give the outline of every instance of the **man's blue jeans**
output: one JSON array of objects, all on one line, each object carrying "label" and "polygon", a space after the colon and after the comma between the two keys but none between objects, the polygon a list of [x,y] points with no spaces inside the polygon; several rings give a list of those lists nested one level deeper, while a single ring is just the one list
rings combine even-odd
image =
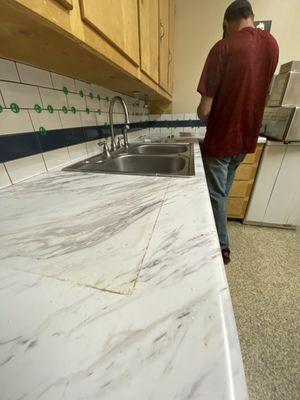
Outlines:
[{"label": "man's blue jeans", "polygon": [[221,249],[229,249],[229,242],[227,230],[227,209],[226,204],[228,195],[234,179],[236,171],[239,165],[244,159],[246,155],[242,154],[237,156],[224,158],[209,158],[203,157],[203,161],[208,187],[212,206],[216,225],[220,243]]}]

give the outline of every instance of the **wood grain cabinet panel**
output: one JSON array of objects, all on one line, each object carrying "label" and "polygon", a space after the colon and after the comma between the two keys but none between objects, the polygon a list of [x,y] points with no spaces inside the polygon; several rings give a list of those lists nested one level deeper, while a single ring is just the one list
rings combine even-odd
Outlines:
[{"label": "wood grain cabinet panel", "polygon": [[139,65],[139,61],[140,57],[139,52],[139,41],[138,18],[138,0],[80,0],[82,18],[84,22],[88,24],[100,34],[108,41],[131,60],[134,64]]},{"label": "wood grain cabinet panel", "polygon": [[159,0],[159,17],[160,21],[159,34],[159,80],[160,86],[166,90],[168,90],[169,76],[169,0]]},{"label": "wood grain cabinet panel", "polygon": [[227,213],[229,218],[244,219],[247,207],[253,187],[254,182],[262,152],[263,148],[263,144],[258,144],[255,153],[247,155],[242,163],[239,167],[236,173],[234,181],[230,192],[228,197],[227,208]]},{"label": "wood grain cabinet panel", "polygon": [[157,83],[159,82],[159,67],[158,63],[159,55],[159,0],[139,0],[139,13],[140,35],[140,56],[141,60],[140,62],[141,70],[153,80]]},{"label": "wood grain cabinet panel", "polygon": [[253,185],[253,181],[252,180],[250,181],[234,181],[234,182],[230,191],[229,196],[232,197],[247,197],[250,195],[252,186]]},{"label": "wood grain cabinet panel", "polygon": [[172,94],[173,90],[173,84],[174,56],[174,47],[175,25],[175,0],[169,0],[169,47],[168,68],[168,93]]},{"label": "wood grain cabinet panel", "polygon": [[241,218],[245,213],[247,206],[248,200],[243,198],[239,198],[229,197],[227,203],[227,211],[231,218]]},{"label": "wood grain cabinet panel", "polygon": [[256,171],[256,165],[248,164],[241,164],[238,169],[236,173],[235,180],[250,180],[254,178]]}]

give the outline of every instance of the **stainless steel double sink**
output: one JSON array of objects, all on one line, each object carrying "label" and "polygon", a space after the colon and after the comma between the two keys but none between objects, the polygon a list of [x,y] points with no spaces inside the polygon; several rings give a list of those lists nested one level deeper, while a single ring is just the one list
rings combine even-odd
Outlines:
[{"label": "stainless steel double sink", "polygon": [[195,174],[194,167],[194,153],[192,144],[177,144],[138,144],[130,145],[127,150],[121,149],[111,153],[111,157],[106,159],[103,155],[97,155],[64,168],[63,171],[73,171],[99,173],[132,174],[139,175],[162,176],[191,176]]}]

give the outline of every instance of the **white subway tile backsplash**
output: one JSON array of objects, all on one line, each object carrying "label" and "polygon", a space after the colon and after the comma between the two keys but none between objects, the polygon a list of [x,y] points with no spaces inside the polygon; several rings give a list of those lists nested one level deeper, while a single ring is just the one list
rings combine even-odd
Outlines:
[{"label": "white subway tile backsplash", "polygon": [[51,76],[54,88],[62,91],[65,86],[69,92],[76,92],[75,81],[74,79],[66,76],[61,75],[51,72]]},{"label": "white subway tile backsplash", "polygon": [[69,146],[68,148],[70,156],[72,162],[75,162],[76,160],[80,160],[88,157],[87,148],[86,143],[82,143],[77,145]]},{"label": "white subway tile backsplash", "polygon": [[90,91],[90,84],[86,82],[80,81],[75,79],[75,85],[76,91],[78,94],[81,90],[82,91],[84,95],[89,95]]},{"label": "white subway tile backsplash", "polygon": [[48,171],[61,167],[70,163],[71,161],[68,149],[66,146],[62,148],[46,152],[43,153],[44,160]]},{"label": "white subway tile backsplash", "polygon": [[192,113],[188,114],[184,114],[185,118],[185,120],[194,120],[198,119],[197,114],[195,113]]},{"label": "white subway tile backsplash", "polygon": [[[27,65],[8,60],[0,59],[0,135],[14,134],[38,131],[43,128],[47,131],[74,128],[88,127],[109,124],[108,114],[110,102],[105,99],[110,99],[117,95],[122,97],[127,104],[130,114],[130,121],[135,122],[148,120],[148,112],[141,101],[137,103],[135,99],[102,87],[96,84],[92,84]],[[90,141],[10,161],[0,165],[0,188],[18,182],[49,170],[60,168],[64,165],[78,161],[100,152],[97,139]],[[114,124],[124,123],[124,113],[121,105],[117,102],[114,108]],[[32,149],[26,149],[27,144],[26,140],[27,136],[22,136],[21,147],[24,154],[30,154]],[[150,129],[134,132],[132,137],[137,138],[142,135],[149,136]],[[154,130],[158,139],[160,136],[160,127]],[[48,135],[48,141],[52,141],[52,135]],[[40,151],[36,147],[34,151]]]},{"label": "white subway tile backsplash", "polygon": [[156,128],[150,128],[149,131],[150,138],[153,139],[151,138],[160,139],[161,137],[161,128],[160,128],[154,127]]},{"label": "white subway tile backsplash", "polygon": [[11,182],[6,170],[3,163],[1,163],[0,166],[0,188],[3,188],[11,185]]},{"label": "white subway tile backsplash", "polygon": [[41,154],[34,155],[6,162],[5,166],[11,180],[14,184],[47,171]]},{"label": "white subway tile backsplash", "polygon": [[183,114],[173,114],[173,120],[176,121],[181,121],[185,120],[185,115]]},{"label": "white subway tile backsplash", "polygon": [[87,142],[86,143],[88,155],[88,157],[90,157],[99,153],[100,153],[101,150],[99,146],[98,145],[99,139],[98,139],[96,140],[95,140]]},{"label": "white subway tile backsplash", "polygon": [[105,90],[101,86],[94,84],[90,84],[89,92],[88,94],[92,93],[94,97],[97,97],[99,95],[101,97],[106,97]]},{"label": "white subway tile backsplash", "polygon": [[88,96],[86,98],[87,109],[88,107],[90,111],[96,111],[102,108],[100,108],[100,103],[98,99],[94,97],[93,99]]},{"label": "white subway tile backsplash", "polygon": [[124,114],[114,113],[113,116],[113,123],[116,124],[125,124],[125,118]]},{"label": "white subway tile backsplash", "polygon": [[51,130],[62,129],[62,124],[59,115],[58,111],[54,111],[53,113],[50,113],[46,110],[42,110],[42,112],[38,113],[34,110],[29,110],[30,117],[33,124],[34,130],[37,131],[42,127],[46,129],[47,130]]},{"label": "white subway tile backsplash", "polygon": [[70,92],[76,93],[75,80],[72,78],[70,78],[67,76],[60,75],[53,72],[51,72],[51,76],[54,88],[62,91],[65,86],[68,90]]},{"label": "white subway tile backsplash", "polygon": [[58,90],[45,88],[39,88],[40,96],[41,96],[42,104],[45,109],[49,106],[53,106],[51,107],[56,110],[61,110],[63,106],[64,107],[68,107],[66,96],[63,92]]},{"label": "white subway tile backsplash", "polygon": [[103,125],[108,124],[108,114],[103,112],[100,114],[96,113],[96,117],[97,125]]},{"label": "white subway tile backsplash", "polygon": [[196,132],[196,128],[194,127],[184,127],[183,130],[185,133],[191,133],[193,136]]},{"label": "white subway tile backsplash", "polygon": [[52,80],[51,79],[50,72],[48,71],[33,67],[28,65],[17,63],[16,63],[20,78],[21,82],[24,83],[39,86],[53,88]]},{"label": "white subway tile backsplash", "polygon": [[[185,131],[182,130],[185,128],[181,127],[178,127],[180,128],[172,128],[171,133],[171,134],[175,136],[176,139],[180,139],[181,138],[180,133]],[[183,140],[184,142],[184,137]]]},{"label": "white subway tile backsplash", "polygon": [[97,113],[91,112],[89,114],[84,111],[80,111],[79,114],[80,114],[81,122],[82,126],[95,126],[97,125],[96,114]]},{"label": "white subway tile backsplash", "polygon": [[5,107],[3,97],[2,99],[1,89],[0,92],[0,105],[2,108]]},{"label": "white subway tile backsplash", "polygon": [[75,114],[69,111],[68,113],[65,113],[61,111],[59,111],[59,115],[61,120],[62,126],[65,129],[70,128],[81,127],[82,125],[80,116],[80,112],[76,112]]},{"label": "white subway tile backsplash", "polygon": [[3,59],[0,58],[0,80],[7,80],[9,81],[20,82],[19,76],[17,70],[15,62],[9,60]]},{"label": "white subway tile backsplash", "polygon": [[15,113],[8,109],[4,109],[0,114],[0,135],[9,134],[23,133],[28,132],[33,132],[33,126],[29,114],[27,110],[20,110],[19,113]]},{"label": "white subway tile backsplash", "polygon": [[81,97],[78,93],[70,93],[67,95],[67,99],[68,107],[70,110],[73,106],[79,111],[86,110],[87,105],[86,103],[86,99],[85,97]]},{"label": "white subway tile backsplash", "polygon": [[100,104],[100,108],[102,112],[108,112],[109,110],[109,105],[110,103],[105,99],[101,99]]},{"label": "white subway tile backsplash", "polygon": [[152,121],[160,121],[161,119],[161,115],[159,114],[150,114],[149,116],[149,120]]},{"label": "white subway tile backsplash", "polygon": [[171,129],[166,127],[162,127],[164,128],[160,128],[161,139],[162,138],[166,138],[171,135]]},{"label": "white subway tile backsplash", "polygon": [[0,84],[0,88],[4,102],[6,107],[9,108],[12,103],[18,104],[18,107],[23,108],[32,109],[36,104],[41,105],[41,100],[39,92],[37,87],[29,85],[17,83],[7,82],[2,81]]}]

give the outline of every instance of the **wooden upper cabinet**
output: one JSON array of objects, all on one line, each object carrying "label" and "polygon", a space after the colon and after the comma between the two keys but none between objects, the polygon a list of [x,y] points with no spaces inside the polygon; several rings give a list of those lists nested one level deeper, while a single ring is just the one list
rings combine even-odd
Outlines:
[{"label": "wooden upper cabinet", "polygon": [[169,0],[170,2],[169,15],[169,48],[168,69],[168,93],[172,94],[173,90],[173,81],[174,59],[174,47],[175,25],[175,0]]},{"label": "wooden upper cabinet", "polygon": [[159,84],[163,89],[168,90],[169,60],[169,0],[159,0],[159,20],[160,18],[159,25],[160,23],[159,30]]},{"label": "wooden upper cabinet", "polygon": [[55,0],[68,10],[72,10],[73,8],[73,0]]},{"label": "wooden upper cabinet", "polygon": [[142,72],[146,74],[153,80],[158,83],[159,79],[159,64],[158,66],[159,55],[159,0],[139,0],[139,12],[140,34],[140,52],[141,60],[140,64]]},{"label": "wooden upper cabinet", "polygon": [[88,24],[133,62],[134,64],[139,65],[139,42],[138,19],[138,0],[80,0],[82,18],[84,22]]}]

